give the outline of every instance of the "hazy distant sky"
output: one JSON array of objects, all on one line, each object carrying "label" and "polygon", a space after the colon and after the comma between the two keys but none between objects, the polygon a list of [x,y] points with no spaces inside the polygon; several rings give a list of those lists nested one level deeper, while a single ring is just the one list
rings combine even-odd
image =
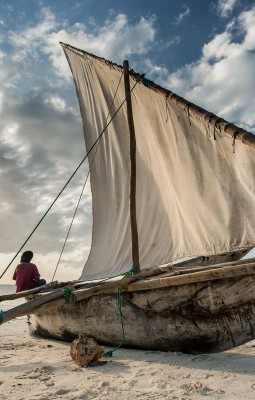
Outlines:
[{"label": "hazy distant sky", "polygon": [[[73,81],[59,41],[68,43],[118,63],[128,59],[132,68],[160,84],[211,111],[253,132],[255,127],[255,6],[253,0],[221,0],[217,1],[201,0],[135,0],[122,1],[104,0],[86,0],[74,2],[63,0],[14,0],[10,1],[2,0],[0,4],[0,219],[1,230],[0,251],[0,274],[20,247],[85,154],[82,126]],[[35,251],[34,261],[46,279],[50,281],[87,172],[85,164],[25,248]],[[89,251],[91,236],[91,205],[90,190],[87,186],[73,228],[56,276],[58,280],[75,279],[79,277]],[[11,283],[11,277],[18,261],[18,257],[0,283]]]}]

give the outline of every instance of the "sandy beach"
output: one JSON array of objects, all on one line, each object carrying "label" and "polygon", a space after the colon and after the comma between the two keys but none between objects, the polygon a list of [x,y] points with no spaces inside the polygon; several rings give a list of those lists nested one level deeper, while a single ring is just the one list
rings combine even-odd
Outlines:
[{"label": "sandy beach", "polygon": [[67,399],[73,400],[94,399],[158,399],[183,400],[208,398],[209,399],[255,399],[255,341],[250,342],[236,349],[222,353],[210,355],[188,355],[180,353],[143,351],[139,350],[121,349],[116,351],[106,364],[83,368],[79,368],[72,360],[70,356],[70,343],[31,338],[28,334],[26,321],[20,319],[1,325],[0,330],[0,366],[0,399],[30,400]]}]

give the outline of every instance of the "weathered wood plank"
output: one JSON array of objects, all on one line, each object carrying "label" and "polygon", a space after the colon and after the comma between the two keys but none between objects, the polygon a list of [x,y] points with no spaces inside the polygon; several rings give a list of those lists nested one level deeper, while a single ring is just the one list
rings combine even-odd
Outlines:
[{"label": "weathered wood plank", "polygon": [[3,323],[7,322],[13,319],[33,312],[33,309],[38,307],[44,303],[52,301],[61,297],[64,296],[64,289],[58,289],[54,291],[46,294],[28,302],[20,305],[4,312],[2,314],[3,319]]},{"label": "weathered wood plank", "polygon": [[[220,267],[210,270],[184,273],[183,269],[180,274],[174,275],[176,272],[172,272],[172,276],[160,277],[150,280],[136,280],[142,278],[151,277],[154,273],[156,277],[161,272],[157,269],[150,271],[143,271],[137,275],[116,280],[104,282],[94,287],[83,288],[73,291],[76,297],[76,302],[87,299],[92,296],[99,296],[108,293],[112,293],[119,287],[124,291],[131,292],[145,290],[156,289],[193,283],[211,281],[226,278],[224,279],[240,276],[250,275],[255,273],[255,262],[250,262],[239,265]],[[65,304],[64,293],[64,289],[59,289],[51,293],[43,294],[39,297],[27,303],[16,307],[3,313],[3,323],[17,317],[28,314],[33,314],[40,311],[40,309],[51,309]],[[54,307],[54,301],[58,301],[57,302]],[[75,288],[71,286],[73,290]]]},{"label": "weathered wood plank", "polygon": [[38,287],[28,290],[16,293],[8,294],[4,295],[0,295],[0,302],[8,300],[14,300],[20,298],[29,296],[40,292],[43,291],[48,288],[50,291],[51,286],[57,283],[56,281],[55,281],[48,284]]},{"label": "weathered wood plank", "polygon": [[[144,291],[128,292],[121,291],[121,304],[124,321],[125,341],[124,346],[167,351],[181,351],[191,353],[208,353],[226,350],[254,339],[255,323],[255,274],[242,277],[203,282],[199,282]],[[75,303],[66,305],[53,310],[42,312],[30,316],[30,328],[31,334],[65,340],[73,341],[80,333],[93,338],[100,343],[115,346],[120,343],[122,336],[120,317],[116,304],[117,297],[116,293],[97,296],[93,296]]]},{"label": "weathered wood plank", "polygon": [[161,288],[170,286],[183,285],[189,283],[203,282],[207,281],[211,281],[219,279],[226,279],[235,277],[248,275],[255,274],[255,262],[244,265],[229,266],[222,268],[216,268],[212,270],[201,271],[197,272],[174,276],[168,276],[154,280],[150,280],[132,283],[127,288],[128,291],[145,290],[156,288]]}]

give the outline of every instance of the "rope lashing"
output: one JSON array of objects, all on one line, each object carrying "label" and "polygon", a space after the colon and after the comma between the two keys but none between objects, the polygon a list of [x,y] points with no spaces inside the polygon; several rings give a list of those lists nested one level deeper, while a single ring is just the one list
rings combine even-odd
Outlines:
[{"label": "rope lashing", "polygon": [[232,145],[233,149],[233,153],[235,153],[235,143],[238,132],[239,133],[244,130],[240,128],[236,130],[232,136],[233,140]]},{"label": "rope lashing", "polygon": [[211,121],[214,115],[215,114],[211,113],[207,112],[204,117],[205,120],[208,116],[209,117],[208,120],[208,126],[207,124],[208,131],[208,135],[209,139],[211,137],[210,128]]},{"label": "rope lashing", "polygon": [[130,270],[123,274],[124,277],[130,277],[136,274],[137,268],[138,267],[134,265]]},{"label": "rope lashing", "polygon": [[188,103],[186,107],[187,111],[188,118],[190,126],[192,125],[191,122],[190,117],[191,119],[190,112],[190,107],[192,103]]},{"label": "rope lashing", "polygon": [[143,78],[142,81],[143,85],[149,88],[151,83],[151,81],[145,78]]},{"label": "rope lashing", "polygon": [[215,133],[216,127],[221,133],[222,126],[221,128],[220,122],[223,123],[225,123],[224,119],[220,118],[217,118],[214,125],[214,140],[216,140],[216,136]]},{"label": "rope lashing", "polygon": [[73,303],[75,302],[77,298],[76,296],[71,289],[67,288],[65,288],[64,291],[65,303],[68,304]]},{"label": "rope lashing", "polygon": [[219,130],[221,129],[216,125],[221,121],[223,121],[223,119],[222,118],[219,118],[215,121],[214,126],[213,136],[214,134],[214,140],[217,140],[216,135],[216,129],[220,129]]},{"label": "rope lashing", "polygon": [[122,332],[122,339],[119,345],[115,348],[104,353],[104,357],[108,358],[112,357],[114,352],[120,348],[123,344],[125,340],[125,336],[123,320],[125,319],[124,315],[122,314],[121,303],[121,290],[118,286],[117,291],[117,307],[119,311],[121,324]]},{"label": "rope lashing", "polygon": [[0,325],[3,324],[4,321],[3,316],[3,312],[4,311],[0,310]]}]

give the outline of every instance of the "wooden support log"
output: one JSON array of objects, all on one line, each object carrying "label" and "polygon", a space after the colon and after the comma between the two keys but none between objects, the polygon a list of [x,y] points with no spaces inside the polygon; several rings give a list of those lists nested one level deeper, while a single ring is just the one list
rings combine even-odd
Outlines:
[{"label": "wooden support log", "polygon": [[[241,259],[228,261],[223,263],[222,262],[215,264],[217,263],[213,263],[212,265],[206,265],[206,267],[211,268],[228,266],[241,265],[247,264],[250,263],[255,262],[255,258],[248,258],[250,259],[245,259],[239,260]],[[187,265],[186,262],[184,262],[173,264],[174,269],[176,269],[180,267],[182,267],[182,268],[187,266],[194,267],[199,267],[203,268],[204,266],[204,264],[201,265],[201,263],[190,263],[188,259]],[[200,258],[199,256],[198,261]]]},{"label": "wooden support log", "polygon": [[210,281],[222,279],[226,279],[255,274],[255,262],[249,264],[243,265],[232,266],[221,268],[216,268],[212,270],[201,271],[197,272],[184,274],[175,276],[168,276],[161,278],[140,282],[131,283],[126,290],[131,291],[157,289],[166,287],[171,286],[175,286],[193,283]]},{"label": "wooden support log", "polygon": [[0,302],[10,300],[14,300],[20,298],[29,296],[40,292],[45,290],[46,289],[50,289],[52,285],[56,284],[58,282],[56,281],[45,285],[28,290],[16,293],[9,294],[5,295],[0,295]]},{"label": "wooden support log", "polygon": [[39,288],[36,288],[21,292],[8,294],[4,295],[0,295],[0,302],[10,300],[14,300],[20,298],[25,297],[29,295],[35,294],[41,291],[44,286],[43,286]]},{"label": "wooden support log", "polygon": [[[30,301],[13,308],[2,313],[2,323],[7,322],[15,318],[26,315],[33,312],[33,309],[40,307],[40,305],[44,304],[51,301],[55,300],[64,296],[64,288],[62,289],[58,289],[52,292],[46,294]],[[70,284],[68,287],[70,288]]]},{"label": "wooden support log", "polygon": [[190,266],[193,268],[184,268],[184,265],[179,268],[178,264],[173,266],[172,270],[169,272],[170,271],[163,272],[160,278],[162,278],[168,276],[174,276],[179,275],[188,274],[201,271],[207,271],[219,268],[232,267],[236,266],[237,265],[243,265],[250,264],[255,262],[255,258],[250,258],[252,259],[241,260],[243,261],[237,260],[239,261],[228,262],[220,264],[216,264],[205,266]]}]

